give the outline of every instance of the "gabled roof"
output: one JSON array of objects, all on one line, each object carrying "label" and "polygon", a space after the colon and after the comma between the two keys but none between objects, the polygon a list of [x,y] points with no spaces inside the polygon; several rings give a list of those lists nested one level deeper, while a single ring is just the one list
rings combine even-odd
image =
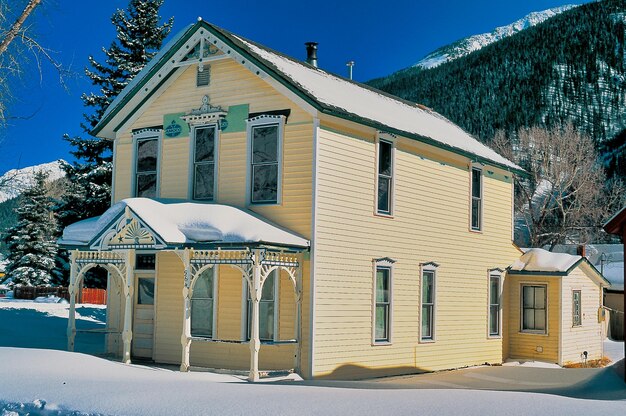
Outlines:
[{"label": "gabled roof", "polygon": [[607,222],[603,227],[606,232],[610,234],[617,234],[621,236],[626,225],[626,206],[619,211],[610,219]]},{"label": "gabled roof", "polygon": [[262,245],[304,249],[309,248],[309,241],[289,231],[279,227],[251,212],[227,205],[158,200],[143,198],[128,198],[113,205],[101,216],[80,221],[65,228],[59,244],[68,247],[87,247],[94,249],[129,248],[126,246],[137,246],[137,248],[172,248],[191,245],[195,247],[208,246],[239,246]]},{"label": "gabled roof", "polygon": [[[319,112],[355,122],[442,148],[467,157],[474,161],[490,164],[515,173],[525,174],[524,170],[483,144],[456,125],[432,110],[353,81],[337,76],[238,36],[204,21],[199,21],[178,33],[133,80],[110,105],[92,132],[97,136],[122,111],[131,113],[137,111],[154,91],[158,90],[176,69],[172,58],[185,43],[198,32],[208,31],[215,39],[213,43],[233,50],[232,56],[238,55],[258,69],[257,75],[270,77],[298,96]],[[168,64],[173,66],[167,74],[160,74],[158,82],[151,79]],[[136,96],[143,94],[146,98],[137,103]],[[127,104],[134,102],[134,107],[126,109]],[[119,126],[107,129],[113,132]]]},{"label": "gabled roof", "polygon": [[572,255],[565,253],[557,253],[538,248],[532,248],[527,251],[506,270],[510,275],[530,275],[567,276],[577,267],[583,264],[589,268],[592,275],[592,279],[597,281],[601,286],[606,287],[610,286],[610,282],[603,276],[587,258],[579,255]]}]

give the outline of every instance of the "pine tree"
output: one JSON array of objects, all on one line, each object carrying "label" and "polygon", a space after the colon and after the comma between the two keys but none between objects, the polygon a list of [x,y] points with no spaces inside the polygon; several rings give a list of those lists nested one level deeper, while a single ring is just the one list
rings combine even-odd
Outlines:
[{"label": "pine tree", "polygon": [[[82,94],[82,99],[86,108],[91,109],[91,113],[84,113],[84,121],[81,126],[87,135],[96,125],[109,105],[134,77],[158,51],[171,29],[173,18],[169,19],[166,23],[160,24],[159,10],[164,0],[130,0],[128,8],[124,10],[118,9],[111,18],[112,24],[116,27],[117,36],[108,49],[102,48],[106,58],[104,63],[98,62],[93,56],[89,57],[90,68],[85,70],[93,85],[99,89],[99,93]],[[102,214],[111,204],[112,141],[91,137],[87,138],[64,135],[64,139],[75,149],[70,153],[78,160],[72,164],[65,164],[64,169],[71,185],[67,190],[56,209],[62,226],[66,226],[78,220]]]},{"label": "pine tree", "polygon": [[21,196],[17,210],[18,221],[16,225],[8,230],[4,238],[9,250],[8,263],[6,267],[6,274],[12,281],[11,285],[32,286],[44,285],[49,287],[53,280],[53,270],[55,266],[55,258],[57,254],[56,235],[57,226],[52,211],[52,202],[46,191],[47,172],[36,172],[33,185],[25,190]]}]

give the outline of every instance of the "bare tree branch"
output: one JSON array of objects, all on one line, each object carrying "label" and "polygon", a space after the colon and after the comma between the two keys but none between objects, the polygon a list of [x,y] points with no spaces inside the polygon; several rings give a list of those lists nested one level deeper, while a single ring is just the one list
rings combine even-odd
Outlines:
[{"label": "bare tree branch", "polygon": [[15,38],[19,34],[24,23],[26,19],[32,12],[41,2],[41,0],[29,0],[29,1],[24,10],[21,14],[13,24],[7,33],[4,38],[0,43],[0,56],[7,50],[9,45]]}]

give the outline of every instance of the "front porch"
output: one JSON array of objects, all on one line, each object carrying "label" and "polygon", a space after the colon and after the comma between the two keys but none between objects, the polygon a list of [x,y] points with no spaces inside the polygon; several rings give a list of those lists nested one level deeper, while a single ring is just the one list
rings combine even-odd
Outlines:
[{"label": "front porch", "polygon": [[[108,227],[93,227],[88,243],[76,245],[78,234],[66,229],[62,243],[72,241],[70,284],[70,316],[68,322],[68,349],[73,350],[76,332],[74,315],[76,296],[86,272],[95,267],[104,267],[109,273],[110,292],[107,347],[116,350],[115,332],[119,332],[119,351],[123,362],[128,363],[141,352],[142,357],[165,363],[179,363],[181,371],[187,371],[193,366],[239,370],[248,369],[250,381],[258,381],[261,370],[291,370],[300,372],[302,363],[302,271],[307,241],[254,217],[259,235],[259,227],[274,227],[273,238],[284,232],[289,239],[299,238],[298,244],[287,244],[283,241],[253,241],[241,235],[237,241],[217,241],[214,228],[209,230],[213,235],[213,241],[186,241],[182,244],[169,241],[160,234],[135,210],[128,206],[122,211],[113,207],[119,211]],[[154,271],[137,269],[136,260],[154,254]],[[194,209],[217,206],[200,204],[184,204],[197,205]],[[204,232],[197,227],[192,231],[196,237]]]}]

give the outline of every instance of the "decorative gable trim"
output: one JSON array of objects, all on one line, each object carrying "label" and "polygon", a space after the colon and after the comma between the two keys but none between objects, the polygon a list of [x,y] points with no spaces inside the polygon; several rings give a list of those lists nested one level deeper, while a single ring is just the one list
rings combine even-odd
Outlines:
[{"label": "decorative gable trim", "polygon": [[91,241],[89,245],[90,249],[95,250],[129,249],[161,249],[167,246],[164,240],[128,207],[125,207],[124,212],[119,215],[101,232]]}]

